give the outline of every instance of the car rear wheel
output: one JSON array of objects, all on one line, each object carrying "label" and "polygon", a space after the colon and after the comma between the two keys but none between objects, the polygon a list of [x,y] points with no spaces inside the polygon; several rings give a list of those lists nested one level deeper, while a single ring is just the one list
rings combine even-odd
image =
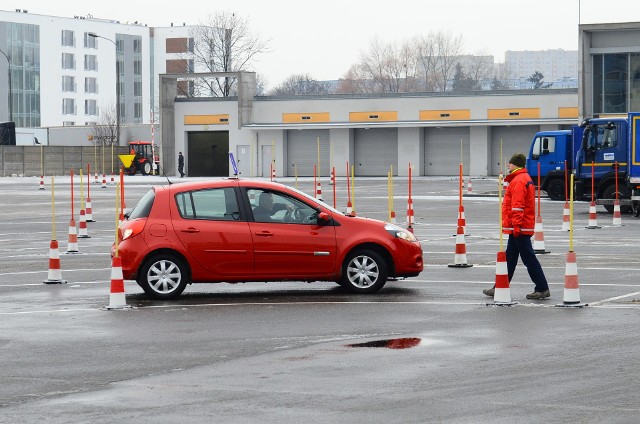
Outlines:
[{"label": "car rear wheel", "polygon": [[183,260],[172,254],[158,254],[148,259],[141,268],[138,277],[137,282],[150,297],[163,300],[172,299],[180,295],[184,290],[189,281],[189,271]]},{"label": "car rear wheel", "polygon": [[385,285],[388,275],[387,265],[381,255],[372,250],[366,249],[353,252],[347,256],[343,265],[342,274],[340,284],[352,292],[357,293],[373,293],[378,291]]}]

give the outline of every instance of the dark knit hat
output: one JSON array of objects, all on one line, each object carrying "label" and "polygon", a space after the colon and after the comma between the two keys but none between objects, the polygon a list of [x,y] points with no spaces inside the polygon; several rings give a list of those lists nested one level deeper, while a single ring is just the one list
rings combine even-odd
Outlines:
[{"label": "dark knit hat", "polygon": [[513,155],[509,161],[509,163],[514,165],[520,168],[524,168],[526,164],[526,159],[525,155],[521,153],[518,153]]}]

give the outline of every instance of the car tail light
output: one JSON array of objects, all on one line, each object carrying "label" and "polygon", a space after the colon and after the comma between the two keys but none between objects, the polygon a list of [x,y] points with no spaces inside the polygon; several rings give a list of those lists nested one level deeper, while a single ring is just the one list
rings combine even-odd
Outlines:
[{"label": "car tail light", "polygon": [[124,230],[122,237],[122,241],[127,239],[135,236],[141,233],[144,229],[146,223],[146,219],[139,219],[131,222]]}]

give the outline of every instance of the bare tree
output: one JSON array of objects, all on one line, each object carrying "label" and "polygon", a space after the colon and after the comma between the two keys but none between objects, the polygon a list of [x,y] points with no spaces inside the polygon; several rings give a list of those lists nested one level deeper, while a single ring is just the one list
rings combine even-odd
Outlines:
[{"label": "bare tree", "polygon": [[289,77],[270,92],[270,95],[319,95],[330,94],[333,92],[331,85],[325,82],[315,80],[310,74],[294,74]]},{"label": "bare tree", "polygon": [[446,91],[448,87],[448,83],[453,77],[455,73],[455,67],[459,60],[458,57],[461,53],[462,47],[462,35],[455,36],[448,32],[440,31],[429,36],[433,38],[435,58],[435,88],[439,91]]},{"label": "bare tree", "polygon": [[116,131],[117,133],[117,118],[115,105],[111,105],[113,106],[101,107],[99,116],[97,121],[92,123],[91,128],[93,143],[97,146],[107,146],[116,145],[117,141]]},{"label": "bare tree", "polygon": [[[190,35],[194,41],[192,54],[182,53],[181,57],[187,60],[193,59],[194,67],[191,71],[203,72],[233,72],[251,69],[252,61],[260,54],[268,51],[269,40],[264,40],[250,30],[248,19],[240,17],[229,11],[222,11],[210,16],[193,28]],[[233,95],[236,89],[236,78],[230,77],[222,77],[224,78],[200,79],[195,80],[194,85],[193,96],[203,95],[222,97]]]}]

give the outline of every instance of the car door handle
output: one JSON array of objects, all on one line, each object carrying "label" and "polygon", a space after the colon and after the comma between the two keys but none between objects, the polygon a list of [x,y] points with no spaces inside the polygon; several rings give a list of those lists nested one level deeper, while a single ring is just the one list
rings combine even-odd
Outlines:
[{"label": "car door handle", "polygon": [[181,230],[182,232],[187,233],[199,233],[200,231],[199,229],[191,227]]},{"label": "car door handle", "polygon": [[255,234],[256,236],[263,237],[269,237],[273,236],[273,233],[266,231],[262,231],[264,232],[256,233]]}]

